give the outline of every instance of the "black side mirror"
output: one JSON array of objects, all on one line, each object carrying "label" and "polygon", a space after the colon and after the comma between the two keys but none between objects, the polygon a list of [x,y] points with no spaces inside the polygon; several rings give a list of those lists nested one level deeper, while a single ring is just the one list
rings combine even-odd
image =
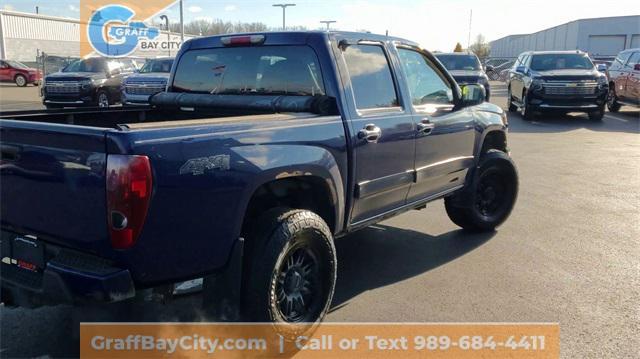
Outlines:
[{"label": "black side mirror", "polygon": [[484,102],[486,97],[485,89],[483,86],[476,84],[461,85],[461,103],[462,107],[466,107],[478,105]]},{"label": "black side mirror", "polygon": [[485,71],[489,72],[490,71],[494,71],[494,67],[491,65],[487,65],[485,69]]}]

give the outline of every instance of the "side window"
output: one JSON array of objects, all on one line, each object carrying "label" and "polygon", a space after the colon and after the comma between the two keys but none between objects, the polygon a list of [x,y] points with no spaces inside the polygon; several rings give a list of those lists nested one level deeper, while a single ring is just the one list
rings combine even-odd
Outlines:
[{"label": "side window", "polygon": [[453,104],[453,93],[450,84],[426,57],[417,51],[405,49],[398,49],[401,64],[406,75],[408,85],[412,100],[413,106],[418,106],[432,104]]},{"label": "side window", "polygon": [[399,106],[397,94],[388,60],[381,46],[375,45],[349,45],[344,51],[344,57],[350,77],[355,98],[356,106],[359,109],[388,108]]},{"label": "side window", "polygon": [[523,63],[523,58],[524,60],[525,55],[520,55],[514,63],[513,67],[513,71],[514,70]]},{"label": "side window", "polygon": [[135,70],[135,66],[134,65],[133,60],[129,59],[122,59],[121,62],[122,68],[122,72],[132,72]]},{"label": "side window", "polygon": [[614,64],[616,64],[620,66],[620,67],[624,66],[631,55],[633,53],[629,52],[625,52],[627,53],[620,53],[616,58],[614,62]]},{"label": "side window", "polygon": [[640,52],[634,52],[629,59],[629,60],[627,63],[627,67],[629,67],[633,68],[636,64],[640,63]]}]

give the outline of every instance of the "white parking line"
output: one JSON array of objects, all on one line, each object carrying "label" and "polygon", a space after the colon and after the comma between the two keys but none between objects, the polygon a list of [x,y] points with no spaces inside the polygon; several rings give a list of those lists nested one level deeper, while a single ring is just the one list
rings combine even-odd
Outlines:
[{"label": "white parking line", "polygon": [[605,116],[605,118],[608,118],[617,120],[623,122],[629,122],[629,120],[627,119],[621,118],[614,115],[610,113],[606,113]]}]

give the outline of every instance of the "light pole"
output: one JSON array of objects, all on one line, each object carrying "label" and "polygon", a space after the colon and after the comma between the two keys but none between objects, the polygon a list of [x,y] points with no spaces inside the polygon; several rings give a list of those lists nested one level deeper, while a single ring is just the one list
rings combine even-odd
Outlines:
[{"label": "light pole", "polygon": [[470,46],[471,36],[472,18],[472,13],[473,15],[472,9],[470,10],[469,25],[468,42],[467,51],[469,50]]},{"label": "light pole", "polygon": [[286,8],[289,7],[296,6],[296,4],[288,3],[286,4],[273,4],[273,7],[280,7],[282,8],[283,16],[283,22],[282,29],[285,30],[286,30]]},{"label": "light pole", "polygon": [[330,30],[330,26],[332,23],[336,23],[338,21],[330,20],[323,20],[325,21],[320,21],[320,23],[322,23],[326,25],[326,30],[328,31]]},{"label": "light pole", "polygon": [[171,51],[170,47],[171,41],[171,34],[169,24],[169,19],[167,15],[161,15],[160,18],[161,19],[165,21],[165,24],[167,32],[168,42],[167,41],[168,54],[169,58],[171,55]]},{"label": "light pole", "polygon": [[184,27],[183,8],[183,0],[180,0],[179,6],[180,10],[180,18],[181,36],[181,44],[184,43]]}]

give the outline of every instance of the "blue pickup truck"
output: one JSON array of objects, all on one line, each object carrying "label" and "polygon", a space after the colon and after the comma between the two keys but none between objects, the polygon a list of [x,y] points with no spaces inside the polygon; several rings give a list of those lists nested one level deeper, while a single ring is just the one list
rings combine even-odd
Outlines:
[{"label": "blue pickup truck", "polygon": [[484,88],[473,84],[460,87],[435,57],[409,40],[365,33],[327,32],[284,32],[197,38],[184,43],[174,62],[166,91],[152,97],[150,108],[54,110],[0,114],[1,160],[2,300],[8,305],[37,306],[59,303],[115,302],[139,298],[143,292],[171,297],[185,282],[202,283],[206,306],[222,307],[221,313],[239,313],[244,321],[315,322],[322,319],[329,309],[336,282],[336,254],[334,239],[443,197],[447,213],[454,223],[469,231],[491,231],[508,218],[516,200],[518,188],[517,172],[508,152],[506,115],[500,107],[484,102]]}]

